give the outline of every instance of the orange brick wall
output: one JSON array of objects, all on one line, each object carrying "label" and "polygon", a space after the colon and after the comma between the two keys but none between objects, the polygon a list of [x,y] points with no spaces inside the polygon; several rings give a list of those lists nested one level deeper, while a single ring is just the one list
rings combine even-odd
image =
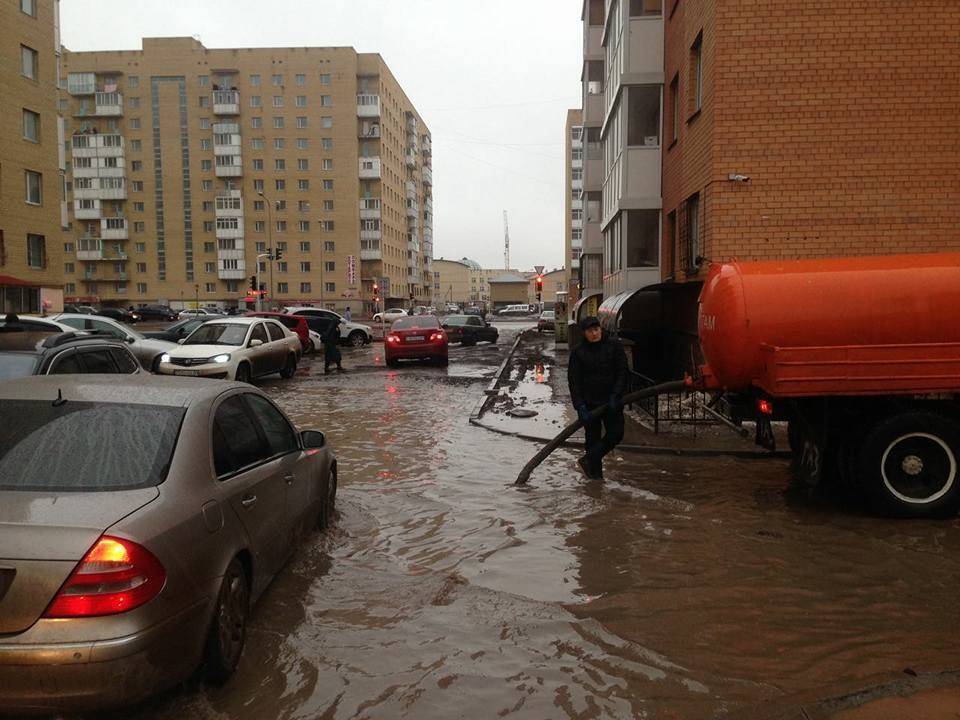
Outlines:
[{"label": "orange brick wall", "polygon": [[[835,256],[960,249],[960,78],[956,40],[960,35],[960,3],[955,0],[919,0],[909,3],[880,0],[789,2],[782,0],[681,0],[666,24],[666,86],[679,67],[681,97],[686,97],[687,49],[701,27],[704,31],[705,101],[701,116],[680,126],[680,139],[664,156],[664,215],[692,193],[701,191],[702,254],[713,260]],[[730,172],[750,176],[749,184],[728,181]],[[669,89],[665,101],[669,139]]]}]

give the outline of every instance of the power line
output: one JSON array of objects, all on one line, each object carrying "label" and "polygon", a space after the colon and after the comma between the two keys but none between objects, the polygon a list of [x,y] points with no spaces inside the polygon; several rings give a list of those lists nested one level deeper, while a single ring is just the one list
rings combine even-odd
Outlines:
[{"label": "power line", "polygon": [[454,148],[449,148],[452,152],[479,163],[484,164],[507,173],[512,174],[529,179],[542,184],[547,185],[554,189],[558,186],[558,182],[551,182],[541,178],[516,171],[467,154]]}]

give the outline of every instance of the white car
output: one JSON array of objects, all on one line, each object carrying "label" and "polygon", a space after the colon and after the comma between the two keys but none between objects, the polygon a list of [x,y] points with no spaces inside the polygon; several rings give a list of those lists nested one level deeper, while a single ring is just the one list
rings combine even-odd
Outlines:
[{"label": "white car", "polygon": [[[304,316],[310,325],[310,318],[319,318],[329,321],[335,321],[339,322],[341,342],[356,347],[371,343],[372,337],[372,332],[369,326],[348,321],[339,314],[328,309],[306,306],[290,306],[282,308],[284,313]],[[327,323],[314,323],[310,330],[325,329]],[[322,345],[322,340],[317,346]]]},{"label": "white car", "polygon": [[306,352],[311,354],[317,352],[319,348],[324,344],[321,335],[317,332],[308,328],[309,343]]},{"label": "white car", "polygon": [[192,308],[190,309],[185,309],[179,312],[178,319],[186,319],[200,316],[211,315],[216,315],[223,314],[215,309],[205,308]]},{"label": "white car", "polygon": [[127,343],[142,367],[153,372],[158,372],[161,355],[178,345],[167,341],[148,338],[124,324],[106,317],[94,315],[66,313],[51,316],[50,319],[68,326],[75,330],[81,330],[89,332],[100,332]]},{"label": "white car", "polygon": [[402,308],[389,308],[382,312],[376,313],[373,317],[373,321],[378,323],[380,322],[391,323],[398,318],[407,316],[408,312]]}]

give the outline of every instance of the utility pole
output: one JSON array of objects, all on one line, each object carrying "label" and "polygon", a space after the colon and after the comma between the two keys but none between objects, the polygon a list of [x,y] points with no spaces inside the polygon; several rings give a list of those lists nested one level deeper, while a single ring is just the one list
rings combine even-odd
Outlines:
[{"label": "utility pole", "polygon": [[271,206],[274,202],[266,197],[262,191],[258,191],[258,195],[266,202],[268,218],[268,246],[270,263],[269,268],[269,295],[272,304],[274,300],[273,283],[273,261],[275,254],[272,239],[272,219]]},{"label": "utility pole", "polygon": [[510,267],[510,254],[509,249],[510,245],[509,240],[508,221],[507,212],[505,209],[503,213],[504,221],[504,254],[505,270],[509,271]]}]

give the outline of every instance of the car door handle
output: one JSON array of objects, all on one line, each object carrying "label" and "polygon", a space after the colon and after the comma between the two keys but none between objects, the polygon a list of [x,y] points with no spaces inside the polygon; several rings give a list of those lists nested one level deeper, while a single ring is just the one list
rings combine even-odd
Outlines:
[{"label": "car door handle", "polygon": [[241,499],[241,505],[245,508],[249,508],[253,506],[257,501],[257,495],[247,495]]},{"label": "car door handle", "polygon": [[284,479],[288,485],[291,485],[294,481],[296,476],[292,474],[284,475]]}]

